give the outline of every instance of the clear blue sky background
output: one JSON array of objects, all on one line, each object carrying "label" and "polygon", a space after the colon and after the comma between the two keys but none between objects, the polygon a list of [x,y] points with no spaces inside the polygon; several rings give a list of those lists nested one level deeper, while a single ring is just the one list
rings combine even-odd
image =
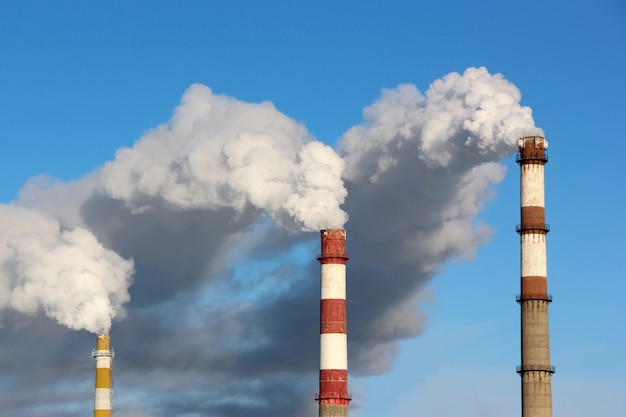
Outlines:
[{"label": "clear blue sky background", "polygon": [[[550,308],[552,360],[558,370],[553,379],[555,416],[626,416],[626,312],[625,237],[626,144],[623,122],[626,112],[626,4],[619,0],[539,1],[329,1],[114,1],[104,2],[5,0],[0,2],[0,203],[11,202],[27,179],[45,172],[64,181],[80,177],[112,159],[117,148],[131,145],[145,131],[167,121],[185,89],[193,83],[207,84],[216,92],[253,102],[272,101],[280,111],[305,124],[315,137],[329,144],[362,120],[361,110],[378,98],[381,89],[412,82],[423,92],[435,79],[471,66],[484,66],[492,73],[501,73],[522,91],[522,104],[532,107],[535,120],[550,142],[550,161],[546,168],[546,216],[552,230],[548,237],[548,280],[554,300]],[[384,375],[350,381],[355,398],[353,414],[363,417],[447,417],[478,409],[471,416],[516,416],[519,409],[519,379],[514,370],[519,361],[519,306],[515,303],[519,274],[519,241],[514,229],[519,217],[518,166],[510,159],[508,174],[481,217],[496,233],[471,262],[449,264],[421,298],[430,318],[423,336],[403,343],[392,370]]]}]

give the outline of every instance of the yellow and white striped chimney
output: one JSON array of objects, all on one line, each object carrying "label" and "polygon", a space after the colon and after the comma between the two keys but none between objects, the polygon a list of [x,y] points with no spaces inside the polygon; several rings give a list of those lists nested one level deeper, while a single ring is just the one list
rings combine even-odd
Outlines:
[{"label": "yellow and white striped chimney", "polygon": [[97,348],[93,351],[92,355],[96,360],[95,392],[94,411],[94,417],[109,417],[113,416],[112,397],[113,393],[112,386],[111,369],[114,352],[110,347],[110,336],[106,334],[97,335]]}]

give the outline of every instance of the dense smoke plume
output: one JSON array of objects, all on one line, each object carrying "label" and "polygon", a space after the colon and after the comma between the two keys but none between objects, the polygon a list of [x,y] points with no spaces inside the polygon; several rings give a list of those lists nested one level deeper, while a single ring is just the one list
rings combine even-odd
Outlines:
[{"label": "dense smoke plume", "polygon": [[227,97],[213,94],[209,88],[201,85],[192,85],[185,94],[171,121],[144,136],[132,149],[120,149],[115,160],[106,164],[101,173],[102,189],[103,193],[130,206],[134,213],[163,207],[172,210],[233,208],[238,214],[248,206],[263,210],[279,225],[313,231],[331,227],[342,227],[348,216],[339,207],[347,196],[341,178],[344,162],[330,147],[310,138],[305,128],[277,111],[271,103],[249,104]]},{"label": "dense smoke plume", "polygon": [[[206,86],[191,85],[171,121],[149,132],[131,148],[118,151],[115,159],[84,180],[41,188],[31,185],[11,210],[40,211],[42,226],[30,222],[34,230],[52,228],[57,247],[86,239],[90,259],[107,259],[122,272],[115,278],[129,284],[128,273],[135,268],[130,302],[118,293],[110,275],[91,268],[89,275],[109,291],[113,312],[126,302],[127,318],[113,324],[112,341],[116,349],[116,410],[142,410],[142,415],[211,415],[220,417],[313,415],[319,355],[319,267],[314,260],[319,244],[317,229],[342,227],[348,219],[348,305],[350,374],[369,375],[387,371],[399,340],[419,335],[424,320],[416,302],[420,292],[444,261],[457,257],[470,259],[491,231],[475,219],[506,171],[499,161],[513,152],[518,136],[541,133],[534,125],[529,108],[520,106],[520,93],[514,85],[482,68],[470,68],[462,74],[452,73],[433,83],[423,95],[413,84],[382,91],[382,96],[364,111],[364,124],[348,129],[335,150],[311,138],[304,126],[277,111],[270,103],[252,104],[213,94]],[[11,289],[36,259],[16,256],[16,244],[3,238],[2,274]],[[16,416],[32,415],[11,407],[11,398],[0,398]],[[56,337],[62,341],[78,337],[62,331]],[[63,299],[45,301],[64,311]],[[21,311],[10,297],[0,304]],[[79,370],[64,373],[68,379],[81,377]],[[0,372],[11,365],[0,359]],[[40,249],[54,250],[55,246],[39,244]],[[70,267],[81,271],[81,261]],[[25,371],[24,379],[36,370]]]},{"label": "dense smoke plume", "polygon": [[10,308],[28,315],[35,315],[42,311],[50,317],[71,329],[84,329],[96,333],[108,332],[113,319],[124,316],[123,304],[129,301],[128,287],[133,269],[133,262],[104,247],[90,231],[80,227],[63,230],[55,219],[30,209],[17,206],[0,205],[0,267],[0,311]]},{"label": "dense smoke plume", "polygon": [[477,221],[476,217],[493,192],[492,185],[504,179],[505,167],[497,162],[514,151],[519,136],[540,131],[534,127],[530,108],[519,106],[520,91],[500,75],[491,75],[483,68],[469,68],[462,74],[452,73],[434,82],[423,95],[412,85],[402,85],[395,89],[383,91],[381,98],[364,111],[364,123],[347,131],[339,143],[346,162],[345,177],[349,193],[345,208],[350,215],[348,241],[352,259],[348,276],[359,284],[350,287],[348,313],[350,318],[351,370],[368,374],[388,371],[397,340],[416,336],[422,331],[423,315],[416,307],[416,297],[420,290],[434,275],[441,264],[451,258],[471,259],[479,245],[486,242],[491,233],[489,227]]}]

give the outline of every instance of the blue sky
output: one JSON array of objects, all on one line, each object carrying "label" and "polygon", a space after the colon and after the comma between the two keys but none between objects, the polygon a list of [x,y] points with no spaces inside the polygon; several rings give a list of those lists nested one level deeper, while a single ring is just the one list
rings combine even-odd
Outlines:
[{"label": "blue sky", "polygon": [[[492,74],[501,74],[521,91],[521,105],[530,107],[536,126],[542,128],[550,144],[546,178],[546,218],[552,229],[548,237],[548,284],[555,301],[550,305],[551,353],[557,372],[553,378],[554,414],[574,417],[592,414],[618,416],[626,414],[626,402],[621,394],[626,388],[624,274],[621,262],[626,253],[624,213],[626,169],[622,159],[626,152],[622,122],[626,92],[626,6],[617,0],[565,2],[557,1],[496,2],[424,1],[261,2],[239,1],[115,1],[100,5],[66,1],[5,1],[0,4],[0,203],[11,204],[28,180],[44,173],[65,183],[89,175],[114,158],[117,148],[130,147],[149,130],[169,121],[184,92],[194,83],[206,85],[214,91],[252,104],[270,100],[279,112],[304,125],[315,138],[336,148],[347,130],[363,122],[363,110],[379,99],[382,91],[408,82],[424,93],[435,80],[471,67],[484,67]],[[470,260],[447,259],[414,302],[427,316],[421,336],[400,341],[390,369],[377,376],[363,372],[350,380],[354,399],[351,414],[362,417],[449,417],[462,411],[469,416],[514,416],[519,414],[519,378],[514,370],[519,361],[519,308],[515,301],[519,279],[519,240],[514,228],[519,221],[519,172],[512,156],[500,161],[508,170],[477,218],[491,227],[493,235]],[[89,353],[94,340],[88,332],[62,336],[53,351],[84,355],[65,359],[61,362],[84,361],[73,376],[73,390],[89,397],[84,404],[70,397],[64,412],[90,406],[92,369]],[[17,347],[36,355],[37,336],[59,331],[53,322],[39,321],[29,325],[0,310],[4,351]],[[116,370],[116,409],[119,414],[142,416],[134,407],[143,401],[153,404],[147,415],[159,416],[159,403],[129,385],[140,380],[124,376],[123,365]],[[0,367],[0,385],[7,394],[27,385],[20,372],[6,365]],[[38,416],[34,403],[45,407],[49,399],[38,395],[39,400],[16,407],[14,416]],[[315,247],[309,235],[291,240],[291,247]],[[241,249],[254,262],[268,253],[252,244],[259,251]],[[194,416],[190,396],[177,414]],[[112,343],[119,345],[118,360],[129,343],[116,340],[114,326]],[[350,288],[359,285],[359,276],[348,276]],[[219,272],[225,276],[238,268],[232,265]],[[137,311],[149,311],[149,304],[137,305]],[[309,389],[311,400],[316,389],[314,378]],[[39,384],[32,392],[41,393],[45,388]]]}]

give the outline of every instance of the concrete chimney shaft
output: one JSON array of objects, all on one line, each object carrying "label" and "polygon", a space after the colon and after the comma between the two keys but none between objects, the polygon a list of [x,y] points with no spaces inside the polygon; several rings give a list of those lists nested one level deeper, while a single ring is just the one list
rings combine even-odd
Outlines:
[{"label": "concrete chimney shaft", "polygon": [[321,266],[320,338],[320,361],[319,394],[315,397],[319,404],[319,417],[344,417],[348,415],[348,407],[351,397],[348,393],[346,298],[346,264],[349,258],[345,250],[346,231],[339,229],[321,230],[321,251],[318,256]]},{"label": "concrete chimney shaft", "polygon": [[521,365],[516,368],[521,377],[522,401],[522,417],[552,417],[551,378],[555,368],[550,364],[548,318],[548,306],[552,299],[547,290],[546,234],[550,231],[545,221],[544,180],[544,166],[548,160],[546,153],[547,145],[546,139],[537,135],[519,139],[519,151],[517,158],[521,171],[521,223],[517,228],[521,243],[521,294],[516,297],[521,307]]}]

